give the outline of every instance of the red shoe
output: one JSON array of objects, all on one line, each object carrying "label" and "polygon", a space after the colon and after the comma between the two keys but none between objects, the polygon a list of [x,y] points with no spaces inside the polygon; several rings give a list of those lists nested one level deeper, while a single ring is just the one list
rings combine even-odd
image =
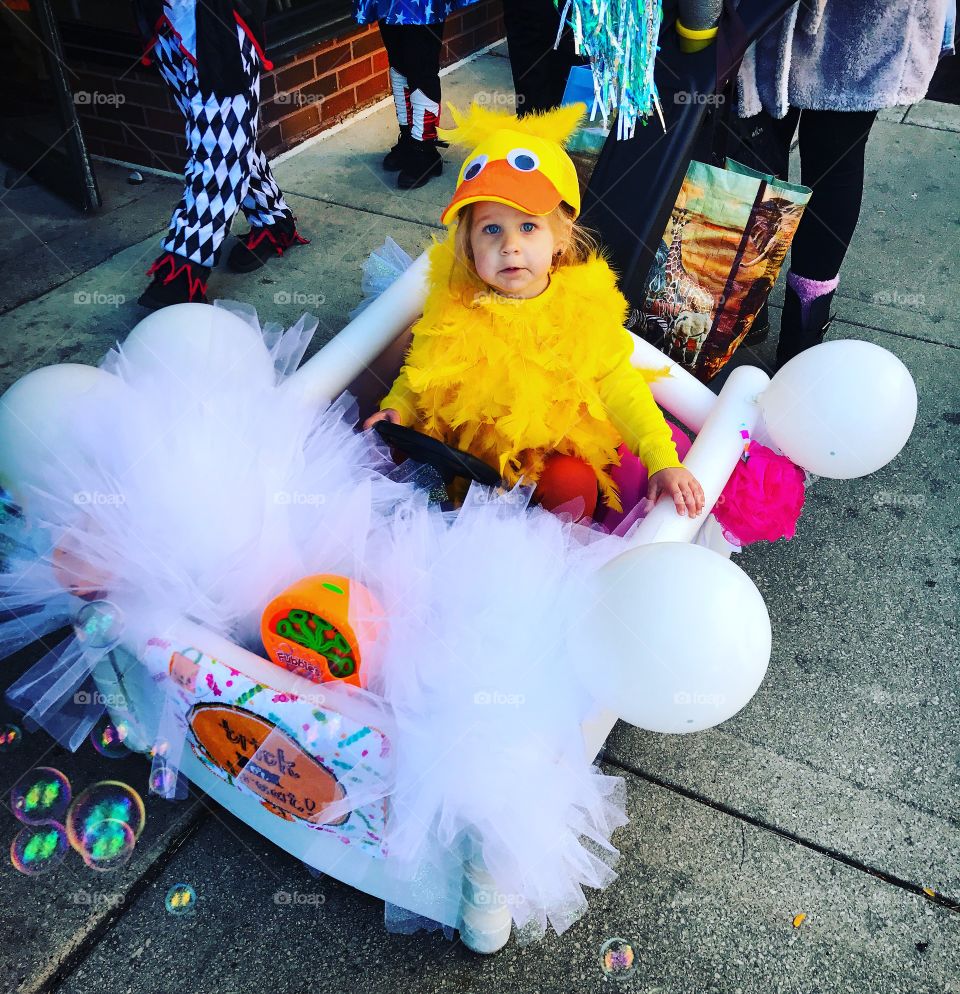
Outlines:
[{"label": "red shoe", "polygon": [[248,233],[242,236],[239,243],[232,248],[227,260],[228,267],[232,272],[247,273],[262,267],[272,256],[282,256],[287,249],[300,244],[310,244],[296,231],[296,218],[287,218],[278,221],[271,225],[260,227],[252,227]]},{"label": "red shoe", "polygon": [[147,276],[153,276],[153,280],[139,298],[139,303],[150,310],[154,310],[174,304],[188,302],[207,303],[207,281],[211,268],[202,266],[174,253],[166,252],[157,259],[147,271]]}]

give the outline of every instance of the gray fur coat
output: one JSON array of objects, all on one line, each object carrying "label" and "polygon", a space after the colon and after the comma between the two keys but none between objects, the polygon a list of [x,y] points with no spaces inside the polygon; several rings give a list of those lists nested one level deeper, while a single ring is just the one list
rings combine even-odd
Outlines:
[{"label": "gray fur coat", "polygon": [[739,116],[751,116],[763,109],[780,119],[790,106],[824,110],[876,110],[915,102],[924,96],[939,59],[949,0],[806,0],[790,9],[779,26],[749,48],[738,76]]}]

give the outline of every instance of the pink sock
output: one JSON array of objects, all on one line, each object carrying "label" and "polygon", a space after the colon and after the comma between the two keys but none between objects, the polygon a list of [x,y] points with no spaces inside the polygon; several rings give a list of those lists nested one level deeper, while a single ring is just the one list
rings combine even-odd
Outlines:
[{"label": "pink sock", "polygon": [[801,304],[801,324],[806,325],[811,304],[818,298],[836,290],[839,282],[839,275],[827,281],[818,281],[800,276],[791,271],[787,275],[787,282],[797,295]]}]

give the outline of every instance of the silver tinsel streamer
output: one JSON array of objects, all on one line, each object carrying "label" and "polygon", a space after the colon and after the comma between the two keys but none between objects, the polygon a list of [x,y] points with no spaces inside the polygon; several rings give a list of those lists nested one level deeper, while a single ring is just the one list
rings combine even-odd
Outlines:
[{"label": "silver tinsel streamer", "polygon": [[605,127],[609,127],[609,118],[617,114],[617,139],[632,138],[638,117],[644,121],[656,109],[659,114],[659,101],[654,80],[654,67],[662,15],[661,0],[565,0],[561,8],[559,0],[554,0],[561,11],[561,30],[567,23],[572,29],[577,53],[590,57],[594,80],[595,97],[590,119],[600,112]]}]

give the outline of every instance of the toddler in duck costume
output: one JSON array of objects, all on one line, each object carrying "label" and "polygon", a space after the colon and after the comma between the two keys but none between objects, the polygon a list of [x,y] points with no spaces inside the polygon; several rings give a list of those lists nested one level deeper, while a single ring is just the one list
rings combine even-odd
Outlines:
[{"label": "toddler in duck costume", "polygon": [[412,326],[412,341],[400,374],[365,428],[384,418],[408,426],[472,454],[497,468],[506,481],[536,484],[534,499],[550,510],[583,501],[582,517],[593,517],[599,500],[614,512],[622,509],[612,470],[632,452],[648,470],[648,499],[669,495],[680,514],[699,515],[705,498],[697,480],[680,464],[670,428],[654,400],[647,382],[659,374],[632,367],[633,339],[623,324],[629,309],[611,269],[575,221],[581,204],[576,168],[563,148],[584,114],[583,104],[523,118],[474,106],[464,116],[451,107],[456,127],[444,133],[451,141],[473,147],[460,172],[454,197],[441,215],[449,236],[429,249],[429,289],[422,317]]}]

